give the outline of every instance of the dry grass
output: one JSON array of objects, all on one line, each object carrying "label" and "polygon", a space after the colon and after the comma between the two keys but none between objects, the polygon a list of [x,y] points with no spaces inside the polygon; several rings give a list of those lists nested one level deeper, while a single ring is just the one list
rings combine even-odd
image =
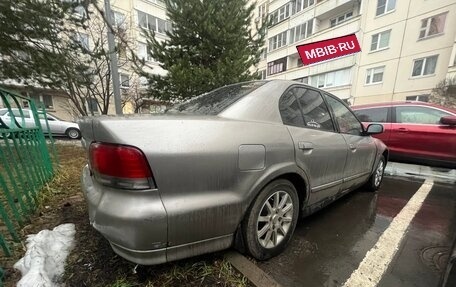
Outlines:
[{"label": "dry grass", "polygon": [[[54,179],[44,187],[39,198],[39,207],[30,224],[21,230],[22,239],[27,234],[36,233],[43,229],[51,229],[60,224],[67,223],[74,223],[76,227],[76,246],[67,261],[66,272],[62,280],[68,286],[114,286],[118,287],[141,286],[249,286],[247,279],[235,271],[229,263],[223,259],[223,255],[219,253],[209,255],[157,266],[138,266],[123,259],[114,253],[106,240],[89,225],[86,204],[80,186],[81,171],[86,162],[84,150],[80,147],[67,145],[57,145],[60,163],[60,167]],[[13,257],[9,259],[1,258],[1,265],[6,267],[6,286],[13,286],[20,279],[20,274],[12,269],[12,264],[25,254],[22,245],[16,245]]]}]

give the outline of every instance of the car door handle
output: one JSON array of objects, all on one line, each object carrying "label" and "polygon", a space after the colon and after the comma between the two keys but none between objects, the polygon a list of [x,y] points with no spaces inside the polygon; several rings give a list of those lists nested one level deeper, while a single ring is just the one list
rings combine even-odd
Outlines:
[{"label": "car door handle", "polygon": [[350,151],[351,149],[354,153],[356,151],[357,147],[357,146],[353,144],[349,144]]},{"label": "car door handle", "polygon": [[302,150],[312,150],[313,148],[313,144],[309,142],[307,142],[299,141],[298,144],[298,148]]},{"label": "car door handle", "polygon": [[400,132],[404,132],[402,133],[408,132],[408,129],[406,128],[398,128],[397,131]]}]

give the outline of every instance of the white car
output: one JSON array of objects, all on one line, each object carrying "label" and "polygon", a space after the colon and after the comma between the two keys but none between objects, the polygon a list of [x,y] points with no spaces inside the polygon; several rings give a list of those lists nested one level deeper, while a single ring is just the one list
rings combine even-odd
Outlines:
[{"label": "white car", "polygon": [[[82,136],[77,123],[75,123],[61,120],[53,115],[47,114],[47,121],[52,135],[57,136],[67,136],[72,139],[78,139]],[[5,125],[8,127],[15,126],[17,125],[13,122],[9,111],[5,108],[6,109],[0,109],[0,118],[2,122],[0,123]],[[24,118],[25,127],[36,127],[34,118],[31,110],[27,109],[22,109],[22,111]],[[42,130],[46,134],[50,134],[44,118],[42,114],[39,114],[39,118]],[[18,124],[21,125],[22,121],[22,117],[20,112],[18,108],[13,108],[12,112]]]}]

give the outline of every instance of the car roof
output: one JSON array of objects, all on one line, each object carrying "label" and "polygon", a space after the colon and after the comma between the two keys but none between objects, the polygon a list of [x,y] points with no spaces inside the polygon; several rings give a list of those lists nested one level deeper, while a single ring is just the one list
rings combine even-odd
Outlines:
[{"label": "car roof", "polygon": [[432,107],[436,108],[450,112],[454,114],[456,114],[456,110],[446,107],[441,106],[436,104],[423,102],[419,101],[400,101],[396,102],[387,102],[370,104],[358,105],[351,106],[352,109],[355,110],[370,108],[386,107],[395,106],[421,106]]}]

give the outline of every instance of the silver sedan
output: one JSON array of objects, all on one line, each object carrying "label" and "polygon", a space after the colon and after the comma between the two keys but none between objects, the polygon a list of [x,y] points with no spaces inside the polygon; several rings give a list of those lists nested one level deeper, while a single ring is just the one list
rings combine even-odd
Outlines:
[{"label": "silver sedan", "polygon": [[[39,119],[41,127],[44,133],[48,134],[50,129],[51,134],[55,136],[63,136],[65,135],[72,139],[79,139],[81,136],[81,134],[77,123],[72,122],[64,121],[50,114],[46,114],[47,120],[47,125],[43,114],[38,114]],[[27,109],[22,109],[12,108],[11,112],[5,108],[0,110],[0,125],[4,125],[7,127],[14,127],[18,125],[21,126],[22,120],[24,121],[25,127],[36,127],[35,119],[31,110]],[[10,116],[12,111],[13,116],[14,117]]]},{"label": "silver sedan", "polygon": [[240,83],[223,87],[178,105],[159,115],[124,117],[88,117],[79,122],[90,163],[84,168],[82,182],[89,209],[90,222],[110,243],[116,253],[133,262],[146,265],[157,264],[224,249],[234,246],[259,260],[265,260],[282,252],[290,240],[299,216],[306,216],[322,208],[348,192],[364,185],[368,190],[375,191],[380,187],[389,152],[384,144],[370,135],[383,132],[382,125],[373,124],[365,129],[350,109],[338,98],[324,91],[292,81],[275,80]]}]

